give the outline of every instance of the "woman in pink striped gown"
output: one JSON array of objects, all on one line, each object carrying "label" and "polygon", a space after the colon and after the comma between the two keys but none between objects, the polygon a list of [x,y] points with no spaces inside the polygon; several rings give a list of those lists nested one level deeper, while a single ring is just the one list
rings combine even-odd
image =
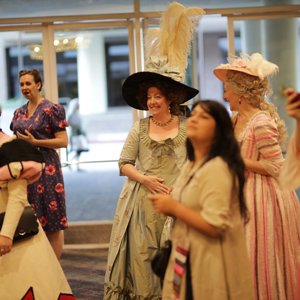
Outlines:
[{"label": "woman in pink striped gown", "polygon": [[278,178],[284,161],[281,146],[284,142],[286,133],[285,124],[280,118],[274,105],[266,101],[266,97],[271,93],[268,77],[277,72],[278,67],[264,59],[258,52],[252,55],[233,59],[229,64],[223,64],[214,69],[214,74],[224,82],[224,99],[229,102],[231,110],[235,112],[233,116],[233,123],[236,136],[238,138],[247,173],[247,182],[245,190],[245,194],[250,216],[250,220],[246,227],[246,237],[255,290],[255,299],[260,300],[296,300],[296,273],[299,256],[300,234],[300,209],[299,202],[295,193],[280,188]]}]

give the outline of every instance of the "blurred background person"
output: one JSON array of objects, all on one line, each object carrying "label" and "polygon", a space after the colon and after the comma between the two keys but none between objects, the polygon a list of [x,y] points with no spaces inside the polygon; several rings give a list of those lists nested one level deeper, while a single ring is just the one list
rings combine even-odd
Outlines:
[{"label": "blurred background person", "polygon": [[296,299],[295,289],[296,281],[297,258],[300,244],[300,209],[298,200],[295,192],[282,191],[279,184],[279,176],[284,160],[281,147],[286,139],[286,129],[283,121],[278,114],[274,105],[266,100],[272,93],[268,77],[279,71],[277,65],[267,61],[259,53],[255,53],[250,56],[246,55],[231,59],[229,63],[220,65],[213,71],[215,75],[224,82],[224,99],[229,102],[230,108],[234,113],[232,118],[235,134],[238,139],[246,169],[246,185],[245,192],[247,204],[250,214],[250,220],[246,227],[246,237],[255,291],[255,299],[260,300],[292,300]]},{"label": "blurred background person", "polygon": [[253,299],[253,289],[244,233],[244,224],[248,218],[247,208],[245,203],[243,191],[245,181],[244,172],[244,166],[234,134],[230,117],[224,106],[215,101],[207,100],[197,102],[193,105],[191,116],[187,119],[186,126],[188,162],[184,166],[174,186],[173,195],[166,195],[159,193],[149,196],[157,213],[162,213],[175,217],[174,227],[171,234],[172,240],[172,252],[164,280],[162,299],[198,299],[221,300],[229,299],[242,300]]},{"label": "blurred background person", "polygon": [[[280,180],[282,187],[291,190],[300,187],[300,93],[291,88],[288,88],[283,91],[286,97],[286,110],[288,115],[296,120],[296,127],[294,133],[290,139],[287,151],[286,159],[282,170],[280,174]],[[300,300],[300,258],[298,263],[296,296]]]},{"label": "blurred background person", "polygon": [[294,132],[289,142],[287,152],[286,158],[283,169],[280,174],[280,180],[283,187],[292,190],[300,187],[300,93],[291,88],[287,88],[284,92],[286,99],[286,110],[288,115],[296,120],[296,127]]},{"label": "blurred background person", "polygon": [[44,99],[41,93],[42,87],[42,79],[39,71],[35,69],[31,70],[23,70],[19,72],[19,81],[22,94],[29,102],[15,110],[11,123],[10,128],[18,138],[25,140],[37,147],[43,154],[46,165],[42,175],[39,180],[32,184],[28,185],[28,198],[31,205],[33,206],[51,244],[58,258],[60,258],[64,242],[63,230],[68,226],[67,222],[65,198],[64,183],[59,156],[56,149],[67,147],[68,143],[68,139],[66,131],[67,122],[65,118],[65,110],[61,105],[52,103],[51,101]]},{"label": "blurred background person", "polygon": [[27,198],[27,185],[37,180],[41,176],[43,165],[43,156],[35,147],[28,143],[8,136],[0,129],[0,155],[1,159],[0,174],[0,213],[5,212],[3,223],[0,227],[0,283],[1,299],[59,299],[63,295],[69,299],[75,299],[55,254],[40,224],[38,224],[39,229],[37,234],[23,240],[13,241],[14,235],[20,218],[25,207],[29,205]]},{"label": "blurred background person", "polygon": [[[70,127],[70,133],[69,137],[70,143],[70,152],[74,152],[75,154],[75,159],[78,163],[81,153],[89,151],[89,147],[88,142],[85,131],[84,131],[80,114],[79,105],[79,101],[77,98],[71,100],[68,105],[67,112],[67,120],[68,124]],[[79,169],[79,164],[77,164],[77,169]]]}]

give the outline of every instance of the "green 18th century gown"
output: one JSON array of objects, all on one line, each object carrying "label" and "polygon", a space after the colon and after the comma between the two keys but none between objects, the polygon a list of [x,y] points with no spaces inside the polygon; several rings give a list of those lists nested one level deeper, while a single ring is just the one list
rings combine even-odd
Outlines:
[{"label": "green 18th century gown", "polygon": [[[147,198],[149,191],[139,183],[131,180],[127,178],[119,197],[111,236],[107,267],[105,279],[105,290],[104,299],[161,299],[161,286],[159,278],[152,273],[150,261],[160,244],[161,234],[166,217],[162,214],[158,214],[153,210],[151,202]],[[144,174],[149,175],[156,175],[164,179],[165,184],[172,187],[186,159],[185,136],[185,127],[183,118],[180,120],[179,131],[178,135],[173,139],[168,139],[158,142],[151,139],[148,134],[149,122],[149,118],[145,118],[135,123],[128,136],[124,145],[119,162],[119,168],[126,163],[134,164],[138,170]]]}]

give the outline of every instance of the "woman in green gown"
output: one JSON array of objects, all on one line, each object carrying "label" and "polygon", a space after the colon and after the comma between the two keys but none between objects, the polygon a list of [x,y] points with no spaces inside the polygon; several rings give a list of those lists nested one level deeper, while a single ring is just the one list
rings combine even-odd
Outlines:
[{"label": "woman in green gown", "polygon": [[105,281],[105,292],[104,299],[161,299],[161,286],[159,277],[153,274],[150,262],[154,254],[160,247],[161,234],[166,218],[163,214],[155,214],[151,204],[147,197],[151,193],[170,193],[181,168],[186,160],[184,117],[180,115],[179,104],[184,102],[196,95],[199,91],[187,86],[168,77],[154,72],[138,72],[128,77],[123,86],[123,95],[128,104],[136,109],[149,110],[150,116],[136,122],[130,132],[125,142],[119,161],[120,174],[127,177],[118,201],[111,237]]}]

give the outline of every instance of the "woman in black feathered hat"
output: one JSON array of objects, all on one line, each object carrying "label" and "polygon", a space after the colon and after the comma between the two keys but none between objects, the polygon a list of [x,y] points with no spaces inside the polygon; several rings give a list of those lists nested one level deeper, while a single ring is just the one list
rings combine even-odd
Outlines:
[{"label": "woman in black feathered hat", "polygon": [[[198,90],[183,84],[187,59],[181,55],[183,58],[181,62],[182,68],[167,56],[149,57],[145,67],[146,71],[133,74],[126,79],[122,88],[122,93],[125,100],[132,108],[149,111],[149,117],[140,120],[135,123],[126,140],[119,161],[120,174],[127,177],[118,201],[111,237],[105,281],[104,299],[161,299],[161,281],[151,270],[151,259],[163,243],[162,233],[167,216],[155,213],[150,202],[146,197],[151,193],[159,193],[170,194],[176,179],[186,159],[185,139],[186,141],[184,118],[180,113],[179,105],[191,99],[197,94]],[[178,3],[172,3],[164,15],[162,21],[165,26],[169,16],[174,16],[172,10],[178,10],[175,19],[185,18],[186,23],[191,22],[189,29],[198,23],[193,18],[192,22],[187,15],[197,17],[203,11],[198,8],[186,15],[186,9]],[[174,31],[167,25],[169,33]],[[181,51],[185,49],[184,45],[177,51]],[[159,30],[165,31],[164,27]]]}]

